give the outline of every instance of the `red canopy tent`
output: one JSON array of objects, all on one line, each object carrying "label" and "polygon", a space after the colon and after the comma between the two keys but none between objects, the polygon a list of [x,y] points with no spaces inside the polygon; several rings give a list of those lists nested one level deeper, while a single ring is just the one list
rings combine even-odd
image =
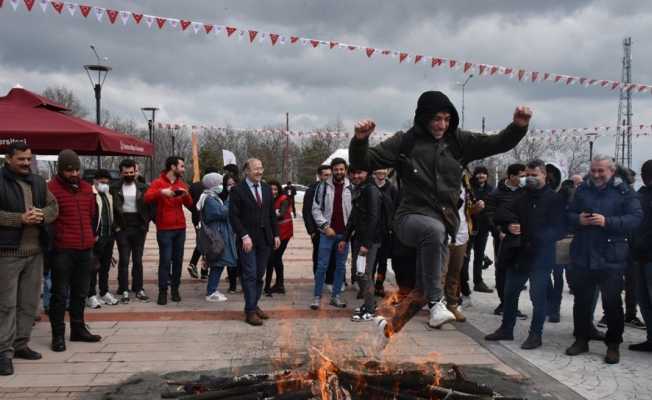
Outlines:
[{"label": "red canopy tent", "polygon": [[67,148],[72,149],[81,155],[99,155],[114,156],[119,155],[142,156],[153,156],[153,145],[147,141],[102,127],[95,124],[67,114],[68,109],[43,97],[21,88],[14,88],[4,97],[0,97],[0,151],[9,144],[16,141],[22,141],[27,143],[35,154],[57,154],[62,150]]}]

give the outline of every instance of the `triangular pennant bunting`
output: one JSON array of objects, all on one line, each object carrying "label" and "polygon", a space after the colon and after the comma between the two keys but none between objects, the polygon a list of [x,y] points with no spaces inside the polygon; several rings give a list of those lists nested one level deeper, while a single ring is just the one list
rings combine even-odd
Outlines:
[{"label": "triangular pennant bunting", "polygon": [[140,24],[141,21],[143,17],[143,14],[139,13],[135,13],[131,12],[132,16],[134,19],[136,23],[136,24]]},{"label": "triangular pennant bunting", "polygon": [[366,48],[366,53],[367,57],[371,58],[373,54],[375,51],[375,49],[373,48]]},{"label": "triangular pennant bunting", "polygon": [[107,9],[106,12],[110,21],[111,24],[114,24],[118,16],[118,12],[117,10]]},{"label": "triangular pennant bunting", "polygon": [[171,28],[176,29],[179,25],[179,19],[167,18],[167,23],[169,24]]},{"label": "triangular pennant bunting", "polygon": [[130,19],[131,13],[127,11],[120,11],[119,15],[123,24],[123,25],[127,25],[127,24]]},{"label": "triangular pennant bunting", "polygon": [[232,36],[233,33],[236,32],[237,28],[233,27],[231,27],[227,26],[226,29],[227,35],[228,37]]},{"label": "triangular pennant bunting", "polygon": [[277,42],[279,38],[279,36],[278,34],[270,33],[269,37],[273,47]]},{"label": "triangular pennant bunting", "polygon": [[25,5],[27,9],[27,10],[31,12],[34,5],[35,4],[35,0],[24,0]]},{"label": "triangular pennant bunting", "polygon": [[11,4],[14,11],[16,11],[19,4],[19,0],[10,0],[10,4]]},{"label": "triangular pennant bunting", "polygon": [[193,31],[196,35],[201,31],[203,24],[199,22],[193,22],[192,25]]},{"label": "triangular pennant bunting", "polygon": [[155,21],[155,17],[150,15],[146,15],[145,17],[145,21],[149,28],[151,28],[153,25]]},{"label": "triangular pennant bunting", "polygon": [[473,68],[473,64],[469,62],[465,62],[464,65],[463,72],[466,73]]},{"label": "triangular pennant bunting", "polygon": [[314,49],[315,48],[318,47],[319,43],[319,41],[317,40],[310,40],[310,43]]},{"label": "triangular pennant bunting", "polygon": [[415,64],[417,64],[422,60],[423,56],[421,55],[416,55],[414,61]]},{"label": "triangular pennant bunting", "polygon": [[93,7],[94,12],[95,16],[99,23],[102,20],[105,10],[104,8],[97,7]]},{"label": "triangular pennant bunting", "polygon": [[182,31],[184,31],[190,26],[191,22],[192,21],[186,20],[180,20],[180,23]]},{"label": "triangular pennant bunting", "polygon": [[57,13],[61,14],[63,10],[64,6],[65,5],[61,2],[57,1],[52,1],[51,4],[53,8],[57,11]]},{"label": "triangular pennant bunting", "polygon": [[43,12],[46,12],[48,6],[49,0],[39,0],[39,5],[41,8]]},{"label": "triangular pennant bunting", "polygon": [[248,31],[250,43],[254,43],[253,42],[256,37],[258,33],[258,31],[250,30]]},{"label": "triangular pennant bunting", "polygon": [[167,21],[167,19],[165,18],[159,17],[154,18],[156,19],[157,26],[161,29],[163,28]]},{"label": "triangular pennant bunting", "polygon": [[91,10],[91,7],[86,5],[79,5],[80,11],[81,13],[85,18],[88,17],[89,14]]},{"label": "triangular pennant bunting", "polygon": [[76,12],[77,6],[76,4],[72,3],[66,3],[66,5],[67,9],[71,16],[74,16]]},{"label": "triangular pennant bunting", "polygon": [[291,36],[290,39],[290,43],[292,44],[296,44],[298,42],[299,38],[295,36]]},{"label": "triangular pennant bunting", "polygon": [[203,24],[206,34],[210,34],[214,27],[212,24]]}]

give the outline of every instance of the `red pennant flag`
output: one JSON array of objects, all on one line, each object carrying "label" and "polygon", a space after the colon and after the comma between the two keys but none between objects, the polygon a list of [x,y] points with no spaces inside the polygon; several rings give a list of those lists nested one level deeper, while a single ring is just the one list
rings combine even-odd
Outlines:
[{"label": "red pennant flag", "polygon": [[568,77],[566,80],[566,85],[570,85],[568,84],[574,83],[572,82],[576,79],[573,77]]},{"label": "red pennant flag", "polygon": [[498,67],[494,65],[494,66],[491,67],[490,71],[490,75],[494,75],[498,70]]},{"label": "red pennant flag", "polygon": [[581,77],[579,81],[580,85],[583,85],[587,80],[587,78]]},{"label": "red pennant flag", "polygon": [[313,48],[317,48],[319,45],[319,41],[317,40],[310,40],[310,44],[311,44]]},{"label": "red pennant flag", "polygon": [[187,20],[180,20],[180,24],[182,29],[182,31],[184,31],[191,25],[191,21]]},{"label": "red pennant flag", "polygon": [[32,9],[35,2],[35,0],[24,0],[25,5],[26,5],[27,10],[31,12]]},{"label": "red pennant flag", "polygon": [[556,75],[554,80],[556,84],[557,83],[562,79],[562,76],[560,75]]},{"label": "red pennant flag", "polygon": [[432,58],[431,65],[431,67],[440,66],[442,65],[443,61],[441,58]]},{"label": "red pennant flag", "polygon": [[140,24],[141,21],[143,17],[143,14],[133,13],[132,11],[132,15],[136,23],[136,24]]},{"label": "red pennant flag", "polygon": [[106,12],[108,16],[111,23],[112,24],[114,24],[118,15],[118,11],[109,9],[107,9]]},{"label": "red pennant flag", "polygon": [[258,33],[258,31],[250,30],[248,32],[250,41],[252,44],[255,39]]},{"label": "red pennant flag", "polygon": [[348,48],[350,51],[353,51],[357,49],[357,46],[351,45],[349,45]]},{"label": "red pennant flag", "polygon": [[414,63],[416,64],[420,62],[422,60],[423,56],[421,55],[416,55],[415,58]]},{"label": "red pennant flag", "polygon": [[467,73],[469,69],[473,66],[473,64],[469,62],[465,62],[463,70],[464,73]]},{"label": "red pennant flag", "polygon": [[597,81],[596,79],[592,79],[590,80],[589,80],[588,84],[589,86],[594,85]]},{"label": "red pennant flag", "polygon": [[299,41],[299,37],[295,36],[291,36],[290,39],[290,43],[293,44],[297,43]]},{"label": "red pennant flag", "polygon": [[366,48],[366,53],[369,58],[372,56],[375,50],[374,48]]},{"label": "red pennant flag", "polygon": [[455,66],[457,62],[456,60],[451,60],[453,59],[449,60],[449,68],[453,69]]},{"label": "red pennant flag", "polygon": [[401,63],[407,58],[408,54],[406,53],[400,53],[399,56],[399,63]]},{"label": "red pennant flag", "polygon": [[486,65],[482,64],[480,65],[479,66],[479,73],[481,76],[486,68]]},{"label": "red pennant flag", "polygon": [[4,0],[0,0],[0,9],[2,7],[3,3]]},{"label": "red pennant flag", "polygon": [[204,24],[204,29],[206,33],[206,34],[210,34],[214,27],[212,24]]},{"label": "red pennant flag", "polygon": [[338,42],[331,41],[329,45],[330,47],[330,49],[332,49],[337,46]]},{"label": "red pennant flag", "polygon": [[228,38],[229,37],[232,36],[233,33],[236,32],[237,28],[233,27],[228,27],[227,25],[226,29]]},{"label": "red pennant flag", "polygon": [[519,81],[522,80],[522,79],[525,74],[525,70],[521,69],[519,71],[518,69],[517,76]]},{"label": "red pennant flag", "polygon": [[276,44],[279,38],[279,36],[278,34],[270,33],[270,39],[273,46]]},{"label": "red pennant flag", "polygon": [[86,5],[79,5],[80,11],[84,17],[87,17],[89,14],[91,10],[91,7]]},{"label": "red pennant flag", "polygon": [[629,92],[637,85],[632,84],[626,85],[625,91],[626,90],[628,92]]},{"label": "red pennant flag", "polygon": [[504,73],[506,75],[511,75],[513,73],[513,69],[511,68],[505,68]]},{"label": "red pennant flag", "polygon": [[389,55],[391,54],[391,50],[384,50],[380,53],[383,55]]},{"label": "red pennant flag", "polygon": [[55,1],[52,1],[51,4],[56,11],[57,11],[60,15],[63,9],[64,5],[62,2]]},{"label": "red pennant flag", "polygon": [[167,19],[165,18],[160,17],[156,17],[156,21],[159,28],[161,30],[167,21]]},{"label": "red pennant flag", "polygon": [[533,70],[531,77],[531,81],[534,82],[537,80],[539,73],[540,72],[534,72]]}]

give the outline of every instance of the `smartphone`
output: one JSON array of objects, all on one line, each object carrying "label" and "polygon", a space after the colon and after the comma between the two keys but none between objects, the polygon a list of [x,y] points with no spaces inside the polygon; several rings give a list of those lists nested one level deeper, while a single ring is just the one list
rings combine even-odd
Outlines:
[{"label": "smartphone", "polygon": [[589,215],[589,216],[593,216],[594,211],[592,210],[594,209],[588,208],[583,211],[583,212]]},{"label": "smartphone", "polygon": [[175,196],[181,196],[185,194],[187,192],[181,189],[175,189],[174,192]]}]

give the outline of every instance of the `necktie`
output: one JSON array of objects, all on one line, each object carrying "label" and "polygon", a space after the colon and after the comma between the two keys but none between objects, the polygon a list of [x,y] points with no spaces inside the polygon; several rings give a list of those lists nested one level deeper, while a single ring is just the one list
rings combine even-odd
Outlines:
[{"label": "necktie", "polygon": [[253,185],[256,199],[257,206],[260,207],[258,208],[262,207],[262,201],[259,193],[258,188],[259,185],[257,183]]}]

